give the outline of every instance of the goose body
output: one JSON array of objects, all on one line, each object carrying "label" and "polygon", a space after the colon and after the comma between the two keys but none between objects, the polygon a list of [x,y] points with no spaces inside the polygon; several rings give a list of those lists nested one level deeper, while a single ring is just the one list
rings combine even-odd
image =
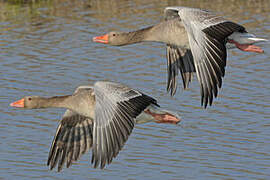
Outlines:
[{"label": "goose body", "polygon": [[36,96],[27,96],[9,105],[16,107],[29,109],[50,108],[67,108],[58,126],[49,154],[47,164],[52,170],[58,163],[58,172],[62,169],[65,164],[68,167],[90,149],[92,149],[92,162],[96,168],[98,166],[103,169],[106,164],[111,164],[113,158],[115,158],[124,145],[132,131],[135,124],[153,121],[159,123],[171,123],[175,124],[180,122],[180,118],[176,114],[160,108],[155,99],[140,92],[118,83],[98,81],[92,86],[79,86],[72,95],[58,96],[47,98]]},{"label": "goose body", "polygon": [[148,41],[159,42],[165,43],[167,46],[167,69],[168,73],[167,90],[173,95],[175,94],[177,87],[177,82],[176,78],[180,72],[182,76],[184,89],[188,87],[194,73],[196,73],[200,86],[201,92],[201,105],[207,106],[212,104],[213,98],[218,96],[218,90],[222,85],[222,79],[225,75],[225,71],[227,55],[227,51],[226,44],[230,44],[244,51],[246,51],[262,53],[263,51],[259,46],[251,45],[257,42],[266,41],[265,39],[257,38],[253,35],[247,32],[243,26],[225,19],[209,11],[194,8],[184,7],[167,7],[164,12],[165,20],[156,25],[126,33],[124,32],[111,32],[102,36],[94,37],[92,41],[111,45],[120,46]]}]

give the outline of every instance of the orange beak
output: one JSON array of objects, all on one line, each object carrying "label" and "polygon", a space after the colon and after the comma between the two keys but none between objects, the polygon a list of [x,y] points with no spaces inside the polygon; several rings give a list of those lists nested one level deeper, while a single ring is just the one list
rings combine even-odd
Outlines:
[{"label": "orange beak", "polygon": [[10,104],[10,106],[15,107],[23,108],[24,106],[24,99],[24,98],[17,101]]},{"label": "orange beak", "polygon": [[93,41],[96,42],[101,43],[108,44],[108,34],[106,34],[102,36],[93,37]]}]

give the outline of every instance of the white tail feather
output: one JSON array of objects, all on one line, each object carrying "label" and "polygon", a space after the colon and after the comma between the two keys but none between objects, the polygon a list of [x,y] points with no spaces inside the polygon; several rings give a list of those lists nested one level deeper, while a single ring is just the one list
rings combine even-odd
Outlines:
[{"label": "white tail feather", "polygon": [[259,38],[258,38],[254,35],[249,33],[245,33],[235,32],[229,36],[228,39],[233,40],[239,43],[240,44],[253,44],[259,42],[263,42],[268,41],[267,39]]}]

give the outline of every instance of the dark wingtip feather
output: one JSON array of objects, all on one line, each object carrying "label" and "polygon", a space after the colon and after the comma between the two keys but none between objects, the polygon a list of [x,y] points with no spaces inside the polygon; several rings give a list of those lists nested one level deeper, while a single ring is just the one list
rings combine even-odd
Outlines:
[{"label": "dark wingtip feather", "polygon": [[220,41],[224,41],[226,37],[230,36],[233,32],[246,32],[245,28],[242,26],[236,23],[230,21],[226,21],[221,23],[219,23],[208,27],[204,29],[203,28],[203,32],[207,34]]},{"label": "dark wingtip feather", "polygon": [[167,83],[167,92],[169,92],[171,96],[174,96],[177,90],[177,77],[180,71],[182,77],[183,85],[184,89],[186,89],[191,81],[191,74],[195,72],[195,68],[191,51],[187,49],[167,44],[167,72],[168,76]]},{"label": "dark wingtip feather", "polygon": [[[88,125],[92,120],[82,116],[80,116],[77,114],[72,114],[72,116],[64,116],[59,126],[52,144],[51,151],[50,151],[48,159],[47,164],[50,168],[50,170],[54,169],[58,163],[58,166],[57,171],[60,172],[63,168],[65,164],[67,168],[71,166],[73,159],[75,162],[79,158],[81,154],[85,153],[87,151],[81,151],[78,147],[74,147],[74,141],[80,141],[77,143],[81,144],[80,143],[81,138],[85,138],[86,135],[88,139],[89,138],[93,138],[92,137],[91,131],[86,132],[78,128],[83,128],[84,126],[85,124]],[[77,133],[77,136],[81,136],[75,138],[75,132],[74,132],[77,127],[77,131],[85,132],[81,134]],[[74,148],[77,149],[76,152],[76,156],[74,156],[73,152]],[[89,149],[92,145],[87,145],[88,140],[87,142],[85,142]],[[86,121],[88,122],[81,125],[81,122],[85,122]],[[71,115],[70,111],[67,114]],[[77,153],[82,153],[80,154]]]},{"label": "dark wingtip feather", "polygon": [[[113,157],[114,159],[123,147],[132,131],[134,126],[134,119],[151,104],[154,104],[158,106],[157,101],[151,97],[146,95],[142,93],[137,92],[137,96],[131,96],[130,99],[115,102],[114,109],[110,109],[105,112],[109,111],[114,112],[110,115],[106,114],[111,117],[107,119],[108,123],[101,123],[105,119],[98,119],[103,116],[96,115],[94,127],[94,139],[91,164],[92,163],[94,168],[98,167],[101,169],[105,168],[106,164],[111,164]],[[110,147],[114,147],[113,152],[109,151]],[[104,112],[104,109],[101,110],[96,110],[96,112]],[[128,91],[125,95],[131,94]]]},{"label": "dark wingtip feather", "polygon": [[211,106],[213,102],[213,97],[216,98],[218,94],[218,88],[222,88],[222,79],[225,75],[225,69],[226,65],[227,53],[225,44],[226,42],[226,38],[234,32],[244,32],[245,28],[242,26],[235,23],[229,21],[225,21],[208,27],[202,30],[205,34],[205,41],[207,46],[207,50],[204,54],[206,58],[205,60],[206,61],[205,67],[201,67],[202,71],[206,71],[206,76],[201,78],[201,81],[203,81],[203,86],[206,86],[201,89],[202,97],[201,104],[205,109],[209,105]]}]

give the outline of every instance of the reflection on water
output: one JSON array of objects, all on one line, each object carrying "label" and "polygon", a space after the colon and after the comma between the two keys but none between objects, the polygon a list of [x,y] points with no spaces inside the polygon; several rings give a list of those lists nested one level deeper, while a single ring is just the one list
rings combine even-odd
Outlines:
[{"label": "reflection on water", "polygon": [[[156,0],[146,1],[103,0],[105,1],[89,0],[67,1],[62,0],[34,1],[23,3],[15,1],[0,1],[0,112],[1,116],[0,127],[0,178],[23,179],[37,178],[48,179],[74,179],[79,177],[83,179],[108,179],[112,177],[124,179],[211,179],[224,178],[243,179],[253,179],[257,178],[266,179],[270,176],[270,156],[269,152],[270,142],[270,110],[270,83],[269,64],[270,52],[269,43],[260,44],[266,50],[264,54],[243,53],[237,50],[229,50],[228,63],[223,87],[213,106],[205,110],[200,107],[200,98],[198,84],[195,80],[186,92],[181,89],[182,84],[180,78],[178,92],[175,97],[171,97],[165,92],[166,82],[166,65],[164,45],[155,43],[137,44],[120,48],[91,43],[92,37],[112,30],[127,31],[154,24],[163,19],[162,14],[165,6],[189,6],[213,10],[229,18],[246,26],[249,31],[263,38],[270,38],[270,1],[257,0],[235,1],[236,0],[200,1],[191,0],[187,1],[160,1]],[[9,103],[25,95],[38,95],[47,96],[67,94],[72,93],[77,85],[90,84],[97,80],[118,81],[139,89],[154,97],[158,98],[161,105],[166,108],[178,112],[183,117],[183,122],[178,126],[155,124],[151,123],[137,126],[123,149],[113,163],[104,170],[90,168],[90,157],[89,153],[85,155],[69,169],[64,169],[62,174],[47,170],[46,162],[49,148],[59,120],[64,110],[58,109],[34,110],[20,110],[7,107]]]}]

